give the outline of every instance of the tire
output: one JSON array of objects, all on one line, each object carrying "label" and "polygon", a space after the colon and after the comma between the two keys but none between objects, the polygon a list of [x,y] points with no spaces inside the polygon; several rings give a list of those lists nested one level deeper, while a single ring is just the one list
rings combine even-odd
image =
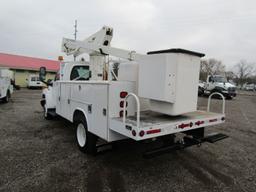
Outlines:
[{"label": "tire", "polygon": [[76,127],[76,138],[77,144],[79,148],[79,150],[83,152],[84,153],[92,154],[96,154],[97,150],[96,146],[97,140],[97,136],[89,132],[88,133],[87,125],[86,121],[84,119],[80,119],[75,123]]},{"label": "tire", "polygon": [[46,113],[46,110],[44,105],[43,109],[44,107],[44,111],[43,115],[44,113],[44,118],[47,120],[52,120],[54,118],[48,113]]},{"label": "tire", "polygon": [[3,99],[5,103],[8,103],[10,99],[11,95],[10,96],[10,91],[8,90],[6,95],[7,96],[3,98],[5,99]]}]

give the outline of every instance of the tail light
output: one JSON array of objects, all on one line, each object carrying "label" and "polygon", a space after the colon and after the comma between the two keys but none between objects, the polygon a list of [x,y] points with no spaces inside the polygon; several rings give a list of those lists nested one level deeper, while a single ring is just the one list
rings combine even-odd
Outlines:
[{"label": "tail light", "polygon": [[[120,107],[123,108],[124,106],[124,101],[120,101]],[[128,102],[126,102],[126,108],[128,106]]]},{"label": "tail light", "polygon": [[120,92],[120,98],[124,98],[129,94],[125,91],[121,91],[123,92]]},{"label": "tail light", "polygon": [[196,125],[199,126],[205,122],[203,121],[199,121],[195,122]]},{"label": "tail light", "polygon": [[161,129],[152,129],[154,130],[149,130],[145,133],[149,134],[153,134],[161,132]]},{"label": "tail light", "polygon": [[139,134],[142,138],[144,136],[145,132],[143,130],[139,132]]}]

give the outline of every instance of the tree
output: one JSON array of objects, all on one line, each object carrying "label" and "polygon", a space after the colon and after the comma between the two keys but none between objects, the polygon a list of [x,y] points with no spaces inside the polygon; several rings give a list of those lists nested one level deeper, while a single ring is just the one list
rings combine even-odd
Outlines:
[{"label": "tree", "polygon": [[219,60],[212,58],[211,59],[205,60],[201,60],[200,71],[200,79],[202,80],[204,80],[208,77],[206,76],[213,74],[211,75],[218,74],[224,74],[225,70],[225,65]]},{"label": "tree", "polygon": [[240,60],[240,62],[235,65],[236,71],[236,82],[237,84],[242,86],[245,82],[246,83],[248,78],[253,74],[254,70],[253,66],[251,65],[253,64],[249,64],[246,60]]},{"label": "tree", "polygon": [[227,71],[226,70],[225,75],[228,81],[232,80],[233,81],[236,77],[235,73],[232,71]]}]

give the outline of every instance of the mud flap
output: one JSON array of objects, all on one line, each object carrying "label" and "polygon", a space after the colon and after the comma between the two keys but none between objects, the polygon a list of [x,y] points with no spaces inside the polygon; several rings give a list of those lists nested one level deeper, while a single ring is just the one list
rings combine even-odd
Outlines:
[{"label": "mud flap", "polygon": [[228,138],[228,136],[224,134],[220,133],[214,133],[216,134],[212,134],[207,136],[203,138],[203,140],[210,143],[214,143],[220,140],[222,140]]}]

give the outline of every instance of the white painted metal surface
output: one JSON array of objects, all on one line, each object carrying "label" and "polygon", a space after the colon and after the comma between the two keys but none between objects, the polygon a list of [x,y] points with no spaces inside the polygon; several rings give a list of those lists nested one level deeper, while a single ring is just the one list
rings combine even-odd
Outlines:
[{"label": "white painted metal surface", "polygon": [[200,57],[195,56],[187,54],[177,53],[163,53],[159,54],[148,55],[143,57],[142,58],[139,63],[139,83],[138,92],[139,96],[145,98],[150,99],[150,110],[171,115],[178,115],[183,114],[189,112],[195,111],[197,106],[197,92],[198,86],[197,84],[199,77]]},{"label": "white painted metal surface", "polygon": [[[126,103],[128,98],[131,97],[133,97],[135,99],[136,103],[137,111],[136,110],[136,115],[137,119],[135,120],[137,121],[136,125],[138,129],[140,126],[140,102],[138,96],[133,93],[128,93],[124,100],[124,103]],[[126,124],[126,115],[123,115],[123,123]],[[125,113],[126,109],[126,104],[124,104],[123,106],[123,110]]]},{"label": "white painted metal surface", "polygon": [[11,85],[10,71],[7,69],[0,69],[0,99],[6,98],[8,90],[11,95],[13,92],[13,85]]},{"label": "white painted metal surface", "polygon": [[215,92],[211,94],[208,99],[207,112],[210,112],[210,109],[211,99],[213,95],[217,95],[221,96],[223,102],[222,105],[222,114],[225,114],[225,96],[224,98],[223,94],[216,92]]},{"label": "white painted metal surface", "polygon": [[226,122],[225,121],[225,115],[223,114],[201,111],[197,111],[184,114],[180,116],[173,117],[164,115],[160,113],[148,111],[141,112],[140,121],[140,125],[141,126],[137,127],[137,116],[128,116],[124,124],[123,118],[112,118],[110,121],[110,129],[111,129],[126,136],[135,140],[142,140],[161,136],[166,135],[173,134],[203,127],[206,127]]}]

